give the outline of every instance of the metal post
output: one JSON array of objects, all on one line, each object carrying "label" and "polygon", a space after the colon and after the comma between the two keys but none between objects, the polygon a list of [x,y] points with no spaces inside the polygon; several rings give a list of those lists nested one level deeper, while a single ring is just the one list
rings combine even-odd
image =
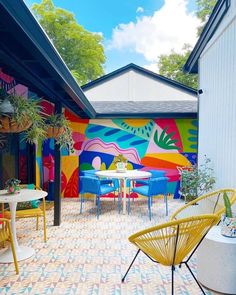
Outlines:
[{"label": "metal post", "polygon": [[[59,226],[61,222],[61,156],[60,145],[56,144],[54,144],[54,167],[55,171],[54,175],[54,226]],[[55,106],[55,113],[60,114],[62,113],[62,107],[61,103],[56,103]]]},{"label": "metal post", "polygon": [[36,149],[35,145],[29,144],[27,143],[26,147],[27,153],[27,183],[31,183],[35,184],[36,180]]}]

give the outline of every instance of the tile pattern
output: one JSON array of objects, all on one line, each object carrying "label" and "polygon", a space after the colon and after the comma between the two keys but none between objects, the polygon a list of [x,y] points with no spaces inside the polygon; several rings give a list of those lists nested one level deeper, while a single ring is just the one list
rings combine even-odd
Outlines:
[{"label": "tile pattern", "polygon": [[[15,275],[14,264],[0,264],[0,294],[28,294],[101,295],[170,295],[171,269],[151,262],[145,255],[140,254],[129,274],[125,283],[121,284],[121,279],[136,252],[135,247],[128,242],[129,235],[146,227],[152,226],[165,220],[165,209],[163,199],[156,199],[153,205],[153,220],[149,222],[147,211],[147,200],[139,199],[132,203],[131,215],[118,214],[117,203],[110,199],[103,199],[101,204],[102,210],[99,220],[96,219],[96,213],[93,200],[86,201],[84,205],[83,214],[79,214],[80,205],[77,199],[65,199],[62,204],[62,223],[60,227],[53,227],[53,209],[48,210],[48,243],[43,243],[43,230],[35,231],[35,220],[26,219],[17,221],[17,231],[20,243],[33,247],[36,251],[35,256],[27,260],[19,262],[20,275]],[[187,270],[182,267],[181,271],[177,268],[175,276],[175,295],[197,295],[201,293],[197,286],[193,281]],[[180,200],[169,200],[169,206],[171,212],[181,205]],[[195,267],[193,258],[192,266]]]}]

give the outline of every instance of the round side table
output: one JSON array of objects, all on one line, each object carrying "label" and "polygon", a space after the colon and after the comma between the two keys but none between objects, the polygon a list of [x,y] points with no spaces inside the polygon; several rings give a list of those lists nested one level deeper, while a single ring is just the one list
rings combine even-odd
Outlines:
[{"label": "round side table", "polygon": [[199,247],[197,253],[197,277],[200,283],[204,286],[212,290],[225,294],[236,294],[236,285],[235,281],[236,277],[236,238],[231,238],[222,236],[220,232],[220,226],[214,226],[209,232]]}]

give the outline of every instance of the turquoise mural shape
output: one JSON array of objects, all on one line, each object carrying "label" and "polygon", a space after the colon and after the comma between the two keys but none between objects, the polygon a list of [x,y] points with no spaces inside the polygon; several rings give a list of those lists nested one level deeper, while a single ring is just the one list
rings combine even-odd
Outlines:
[{"label": "turquoise mural shape", "polygon": [[86,137],[89,139],[94,139],[98,138],[102,140],[103,142],[108,143],[114,142],[117,145],[122,149],[135,148],[140,158],[144,157],[145,154],[148,147],[148,145],[149,141],[138,136],[134,134],[123,131],[123,130],[99,125],[89,124],[86,130]]},{"label": "turquoise mural shape", "polygon": [[132,126],[128,124],[125,120],[121,119],[113,119],[112,122],[128,133],[133,134],[137,136],[141,137],[144,139],[149,140],[151,136],[155,123],[153,120],[149,120],[148,123],[142,126]]}]

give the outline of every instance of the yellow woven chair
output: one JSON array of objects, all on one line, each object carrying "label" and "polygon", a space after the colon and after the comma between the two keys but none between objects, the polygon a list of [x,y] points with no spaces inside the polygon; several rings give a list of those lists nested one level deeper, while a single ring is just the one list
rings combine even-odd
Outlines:
[{"label": "yellow woven chair", "polygon": [[183,206],[175,212],[174,213],[170,218],[170,220],[174,220],[187,217],[204,214],[216,214],[218,217],[218,221],[217,219],[216,223],[220,222],[221,214],[225,212],[225,208],[224,204],[223,195],[225,192],[228,195],[231,205],[236,201],[236,189],[232,189],[227,188],[223,189],[222,189],[208,193],[199,197]]},{"label": "yellow woven chair", "polygon": [[167,266],[171,266],[172,274],[171,294],[174,295],[174,274],[175,266],[185,264],[204,295],[205,292],[193,273],[188,264],[193,254],[209,230],[215,223],[218,217],[212,213],[208,215],[204,215],[172,221],[153,227],[141,231],[129,237],[129,241],[137,246],[138,250],[126,273],[122,279],[123,283],[132,265],[140,252],[141,251],[154,262]]},{"label": "yellow woven chair", "polygon": [[[42,217],[43,219],[44,237],[44,242],[48,241],[47,240],[46,221],[46,205],[45,198],[42,198],[42,209],[38,207],[38,208],[29,209],[19,210],[16,211],[16,217],[17,219],[22,218],[31,218],[36,217],[36,230],[38,230],[39,226],[39,218]],[[11,214],[9,210],[4,211],[4,207],[2,205],[2,216],[9,219],[11,218]],[[20,185],[21,188],[29,188],[29,186],[31,187],[32,185],[26,185]],[[41,190],[41,188],[37,186],[34,185],[34,189],[39,190]]]},{"label": "yellow woven chair", "polygon": [[2,227],[0,229],[0,243],[2,243],[4,244],[7,240],[10,241],[12,251],[13,255],[14,262],[16,274],[19,274],[18,264],[17,260],[16,255],[14,244],[12,236],[11,225],[10,227],[10,222],[9,220],[4,218],[0,218],[0,222],[2,222]]}]

